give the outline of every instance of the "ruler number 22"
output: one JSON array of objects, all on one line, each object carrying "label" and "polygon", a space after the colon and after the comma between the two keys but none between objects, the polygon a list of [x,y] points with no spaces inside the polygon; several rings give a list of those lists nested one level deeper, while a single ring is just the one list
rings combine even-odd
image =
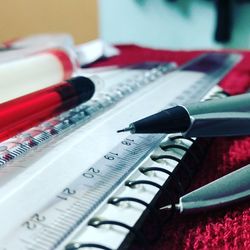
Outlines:
[{"label": "ruler number 22", "polygon": [[30,219],[23,224],[26,228],[30,230],[34,230],[37,226],[38,223],[41,222],[45,221],[46,217],[41,215],[37,213],[35,213]]}]

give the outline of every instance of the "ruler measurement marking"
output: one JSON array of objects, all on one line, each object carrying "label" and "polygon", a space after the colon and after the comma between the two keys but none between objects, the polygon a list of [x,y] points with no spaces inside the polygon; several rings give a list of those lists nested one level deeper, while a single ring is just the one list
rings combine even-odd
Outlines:
[{"label": "ruler measurement marking", "polygon": [[81,215],[80,210],[76,210],[70,209],[69,210],[68,209],[66,213],[65,211],[65,218],[71,218],[75,221],[78,217],[79,216],[80,218]]},{"label": "ruler measurement marking", "polygon": [[61,213],[62,213],[66,212],[60,208],[56,207],[53,209]]},{"label": "ruler measurement marking", "polygon": [[38,249],[44,250],[48,250],[47,246],[45,249],[45,244],[41,244],[44,242],[38,242],[36,241],[30,244],[32,247],[31,249],[34,250],[40,250]]},{"label": "ruler measurement marking", "polygon": [[80,206],[75,206],[69,211],[75,212],[73,213],[78,213],[80,215],[83,213],[81,212],[87,208],[87,206],[83,205]]},{"label": "ruler measurement marking", "polygon": [[57,231],[57,226],[56,228],[54,224],[55,224],[53,221],[52,225],[50,225],[46,224],[46,226],[42,232],[45,233],[49,232],[50,234],[52,232],[56,234],[58,230]]},{"label": "ruler measurement marking", "polygon": [[66,226],[67,229],[73,226],[71,225],[73,224],[70,224],[66,223],[63,217],[58,217],[58,219],[59,219],[61,224]]},{"label": "ruler measurement marking", "polygon": [[[33,242],[31,242],[25,239],[22,238],[18,239],[26,245],[28,245],[28,247],[33,245]],[[29,249],[33,250],[35,249],[31,248]]]},{"label": "ruler measurement marking", "polygon": [[84,198],[86,197],[86,194],[83,195],[85,196],[78,198],[80,199],[75,200],[77,201],[73,203],[75,206],[79,206],[88,205],[84,202]]},{"label": "ruler measurement marking", "polygon": [[39,243],[40,242],[44,242],[44,241],[48,243],[48,246],[54,245],[56,240],[55,238],[50,238],[53,236],[43,233],[45,232],[41,233],[37,239],[34,240]]},{"label": "ruler measurement marking", "polygon": [[59,230],[63,230],[62,234],[65,230],[65,226],[64,228],[61,224],[61,221],[54,221],[53,223],[53,227],[57,228]]},{"label": "ruler measurement marking", "polygon": [[83,202],[79,203],[74,204],[74,209],[76,209],[80,211],[82,211],[79,209],[84,209],[88,208],[87,204]]},{"label": "ruler measurement marking", "polygon": [[75,221],[71,219],[73,218],[71,218],[67,216],[67,212],[65,212],[63,217],[58,217],[61,218],[63,220],[65,220],[63,221],[71,225],[73,225],[71,224]]}]

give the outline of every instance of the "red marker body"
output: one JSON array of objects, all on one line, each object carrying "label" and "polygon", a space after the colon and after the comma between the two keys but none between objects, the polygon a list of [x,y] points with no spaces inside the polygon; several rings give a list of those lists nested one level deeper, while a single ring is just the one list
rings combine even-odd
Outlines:
[{"label": "red marker body", "polygon": [[88,100],[93,96],[95,88],[94,83],[90,79],[83,77],[76,77],[69,80],[44,89],[4,103],[0,104],[0,141],[3,141],[50,118],[55,116],[62,112]]}]

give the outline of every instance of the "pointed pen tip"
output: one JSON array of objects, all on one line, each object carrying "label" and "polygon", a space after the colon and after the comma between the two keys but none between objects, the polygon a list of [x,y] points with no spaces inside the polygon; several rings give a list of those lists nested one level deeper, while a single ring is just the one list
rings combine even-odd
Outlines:
[{"label": "pointed pen tip", "polygon": [[166,205],[168,206],[164,206],[159,209],[161,210],[170,210],[172,207],[172,205]]},{"label": "pointed pen tip", "polygon": [[127,131],[131,131],[131,127],[128,127],[123,129],[117,130],[117,133],[126,132]]},{"label": "pointed pen tip", "polygon": [[167,205],[160,208],[158,209],[161,210],[170,210],[175,209],[180,210],[180,205],[178,204],[173,205],[171,204],[172,205]]}]

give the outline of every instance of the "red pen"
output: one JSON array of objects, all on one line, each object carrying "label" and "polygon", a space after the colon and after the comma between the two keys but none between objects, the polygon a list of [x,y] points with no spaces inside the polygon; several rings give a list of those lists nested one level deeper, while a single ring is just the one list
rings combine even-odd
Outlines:
[{"label": "red pen", "polygon": [[1,92],[0,99],[0,103],[6,102],[19,97],[26,95],[53,85],[56,83],[69,79],[72,75],[77,66],[77,62],[66,50],[60,49],[48,49],[34,54],[6,62],[0,64],[0,86]]},{"label": "red pen", "polygon": [[50,118],[56,116],[56,115],[90,99],[94,95],[95,87],[93,81],[85,77],[79,76],[44,89],[1,104],[0,105],[0,141],[3,141]]}]

